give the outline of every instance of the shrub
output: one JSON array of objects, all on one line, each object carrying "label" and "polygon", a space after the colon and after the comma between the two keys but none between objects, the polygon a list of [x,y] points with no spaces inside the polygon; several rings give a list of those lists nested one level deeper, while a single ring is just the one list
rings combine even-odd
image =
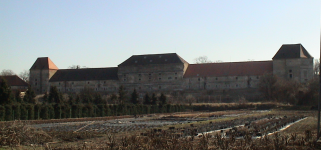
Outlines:
[{"label": "shrub", "polygon": [[5,105],[5,120],[8,121],[12,120],[12,116],[13,118],[12,113],[12,105]]},{"label": "shrub", "polygon": [[5,108],[4,107],[0,105],[0,121],[4,121],[5,119]]}]

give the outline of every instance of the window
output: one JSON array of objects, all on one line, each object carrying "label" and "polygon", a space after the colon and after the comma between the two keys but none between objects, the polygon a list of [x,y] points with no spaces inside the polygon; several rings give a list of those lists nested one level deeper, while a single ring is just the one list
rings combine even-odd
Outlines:
[{"label": "window", "polygon": [[139,78],[139,81],[141,81],[141,78]]},{"label": "window", "polygon": [[37,81],[37,79],[34,80]]},{"label": "window", "polygon": [[87,82],[88,85],[90,82]]},{"label": "window", "polygon": [[104,81],[104,85],[106,82],[107,81]]},{"label": "window", "polygon": [[37,85],[37,82],[34,84]]},{"label": "window", "polygon": [[159,89],[161,89],[161,86],[159,86]]},{"label": "window", "polygon": [[60,81],[59,84],[60,86]]},{"label": "window", "polygon": [[139,77],[141,77],[141,74],[138,74]]},{"label": "window", "polygon": [[289,78],[291,79],[293,77],[292,74],[289,74]]},{"label": "window", "polygon": [[138,88],[141,89],[141,87]]},{"label": "window", "polygon": [[238,87],[238,84],[236,84],[236,87]]},{"label": "window", "polygon": [[198,78],[198,81],[200,81],[200,78]]},{"label": "window", "polygon": [[161,73],[158,74],[161,75]]},{"label": "window", "polygon": [[149,80],[151,80],[151,77],[149,77]]},{"label": "window", "polygon": [[169,80],[173,78],[172,77],[168,77]]},{"label": "window", "polygon": [[259,76],[257,76],[257,79],[259,79]]},{"label": "window", "polygon": [[175,80],[177,80],[177,77],[175,77]]},{"label": "window", "polygon": [[218,80],[217,76],[216,79],[217,80]]},{"label": "window", "polygon": [[74,84],[74,82],[71,83]]},{"label": "window", "polygon": [[177,75],[177,72],[175,72],[175,75]]},{"label": "window", "polygon": [[161,80],[161,78],[158,79]]},{"label": "window", "polygon": [[238,77],[235,77],[236,80],[238,80]]},{"label": "window", "polygon": [[151,73],[149,73],[149,76],[151,76]]},{"label": "window", "polygon": [[124,78],[123,81],[126,81],[126,78]]},{"label": "window", "polygon": [[293,71],[290,69],[289,72],[290,73]]}]

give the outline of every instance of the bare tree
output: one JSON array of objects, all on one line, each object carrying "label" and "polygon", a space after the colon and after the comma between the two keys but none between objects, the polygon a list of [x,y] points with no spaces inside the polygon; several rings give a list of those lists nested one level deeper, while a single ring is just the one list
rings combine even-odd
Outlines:
[{"label": "bare tree", "polygon": [[319,75],[320,69],[320,59],[315,59],[314,62],[314,75]]},{"label": "bare tree", "polygon": [[212,63],[212,61],[207,58],[209,57],[205,56],[201,56],[199,57],[198,57],[194,59],[194,63],[198,64],[207,63]]},{"label": "bare tree", "polygon": [[29,83],[29,75],[30,75],[28,70],[23,70],[25,71],[20,72],[19,77],[26,82]]},{"label": "bare tree", "polygon": [[8,69],[3,69],[0,74],[0,75],[5,76],[11,75],[15,75],[15,74],[12,70]]},{"label": "bare tree", "polygon": [[81,68],[80,65],[71,65],[73,66],[69,66],[68,69],[80,69]]}]

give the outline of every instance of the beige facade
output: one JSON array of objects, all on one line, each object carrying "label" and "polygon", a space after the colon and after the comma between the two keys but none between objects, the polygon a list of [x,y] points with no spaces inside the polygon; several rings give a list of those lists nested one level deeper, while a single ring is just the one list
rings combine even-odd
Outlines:
[{"label": "beige facade", "polygon": [[117,67],[111,68],[66,69],[59,69],[53,64],[49,58],[38,58],[34,65],[30,70],[30,82],[33,88],[39,93],[43,93],[49,91],[49,86],[56,86],[60,92],[79,92],[87,87],[99,92],[112,93],[116,93],[121,85],[128,91],[135,89],[140,93],[151,92],[165,92],[186,91],[194,93],[202,93],[205,91],[216,91],[216,93],[226,93],[226,91],[243,91],[238,93],[246,93],[244,90],[250,91],[249,93],[255,93],[261,76],[267,73],[272,73],[280,77],[288,79],[293,79],[303,83],[313,78],[313,57],[311,57],[301,44],[293,44],[291,45],[282,45],[274,57],[272,61],[261,61],[239,62],[219,63],[197,64],[190,64],[175,53],[147,55],[134,55],[126,60]]}]

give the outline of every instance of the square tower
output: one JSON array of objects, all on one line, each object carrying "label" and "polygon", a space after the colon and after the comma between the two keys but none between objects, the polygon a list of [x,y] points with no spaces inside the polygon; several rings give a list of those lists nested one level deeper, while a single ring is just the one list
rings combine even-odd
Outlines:
[{"label": "square tower", "polygon": [[299,82],[304,83],[313,78],[313,58],[304,47],[300,44],[285,44],[281,46],[281,47],[272,59],[273,59],[273,74],[286,79],[293,79]]}]

